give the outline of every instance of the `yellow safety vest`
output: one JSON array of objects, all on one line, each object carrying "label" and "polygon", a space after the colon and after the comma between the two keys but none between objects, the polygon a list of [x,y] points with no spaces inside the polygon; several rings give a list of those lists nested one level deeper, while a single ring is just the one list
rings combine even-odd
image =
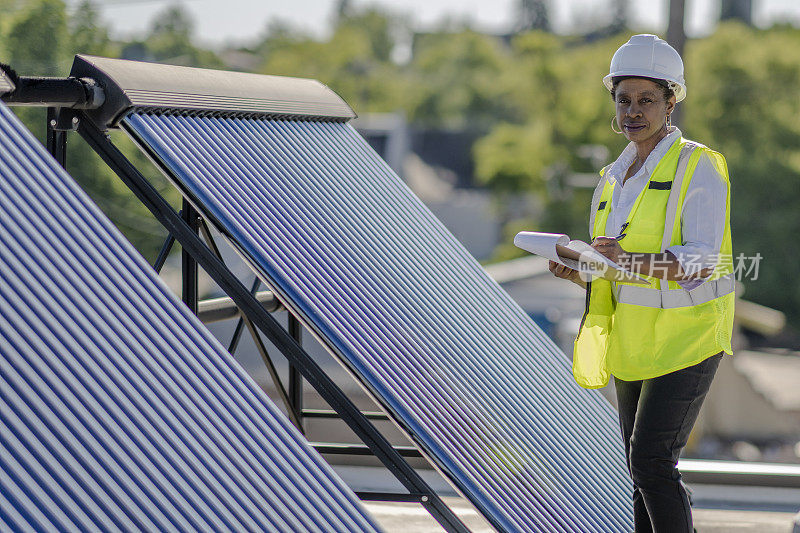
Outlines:
[{"label": "yellow safety vest", "polygon": [[[721,351],[732,354],[731,341],[735,298],[730,229],[730,187],[726,161],[722,155],[704,146],[681,138],[675,142],[659,162],[632,208],[628,218],[622,247],[628,252],[661,253],[669,246],[683,244],[680,215],[687,190],[701,154],[705,153],[728,184],[724,233],[718,262],[710,278],[689,292],[674,282],[648,277],[648,286],[596,278],[587,284],[586,310],[574,343],[573,372],[577,383],[586,389],[603,387],[612,375],[624,380],[640,380],[655,377],[696,364]],[[616,181],[605,180],[600,199],[592,214],[592,238],[605,235],[613,190]]]}]

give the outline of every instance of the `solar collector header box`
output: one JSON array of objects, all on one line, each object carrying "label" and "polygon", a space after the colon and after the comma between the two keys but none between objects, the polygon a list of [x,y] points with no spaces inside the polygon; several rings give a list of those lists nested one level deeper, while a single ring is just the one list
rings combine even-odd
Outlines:
[{"label": "solar collector header box", "polygon": [[355,113],[342,98],[325,85],[316,80],[225,71],[106,58],[84,55],[76,55],[71,72],[72,77],[94,79],[105,91],[105,103],[97,109],[87,111],[87,115],[102,129],[114,128],[125,115],[132,110],[167,113],[175,112],[217,116],[259,116],[344,122],[356,117]]}]

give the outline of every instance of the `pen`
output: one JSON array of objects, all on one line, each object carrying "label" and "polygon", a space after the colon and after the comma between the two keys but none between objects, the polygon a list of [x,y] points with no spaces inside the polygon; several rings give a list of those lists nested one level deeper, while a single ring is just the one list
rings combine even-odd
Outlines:
[{"label": "pen", "polygon": [[615,236],[615,240],[619,241],[620,240],[626,236],[625,229],[629,226],[630,222],[626,222],[621,226],[620,230],[620,234],[616,237]]}]

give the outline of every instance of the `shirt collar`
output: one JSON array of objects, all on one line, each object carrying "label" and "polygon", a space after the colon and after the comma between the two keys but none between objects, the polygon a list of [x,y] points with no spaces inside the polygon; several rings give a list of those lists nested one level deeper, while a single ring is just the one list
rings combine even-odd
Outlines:
[{"label": "shirt collar", "polygon": [[[644,168],[647,175],[650,175],[658,163],[666,153],[681,136],[681,131],[675,126],[670,126],[668,135],[663,138],[655,147],[648,156],[644,164]],[[612,165],[609,174],[609,179],[620,182],[635,159],[637,154],[635,144],[631,141]]]}]

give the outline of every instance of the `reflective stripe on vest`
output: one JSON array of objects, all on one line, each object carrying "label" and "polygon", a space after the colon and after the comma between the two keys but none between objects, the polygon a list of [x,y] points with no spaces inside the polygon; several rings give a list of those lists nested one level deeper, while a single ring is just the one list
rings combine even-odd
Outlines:
[{"label": "reflective stripe on vest", "polygon": [[[664,230],[660,253],[664,253],[671,243],[675,223],[678,216],[678,207],[680,195],[688,163],[692,154],[697,147],[696,143],[688,142],[682,147],[675,176],[667,203]],[[661,291],[668,291],[668,281],[664,279],[659,279]]]},{"label": "reflective stripe on vest", "polygon": [[733,292],[734,288],[734,275],[730,274],[714,280],[707,280],[692,290],[678,289],[662,290],[630,285],[617,285],[613,288],[615,297],[617,302],[642,306],[667,309],[699,305]]}]

